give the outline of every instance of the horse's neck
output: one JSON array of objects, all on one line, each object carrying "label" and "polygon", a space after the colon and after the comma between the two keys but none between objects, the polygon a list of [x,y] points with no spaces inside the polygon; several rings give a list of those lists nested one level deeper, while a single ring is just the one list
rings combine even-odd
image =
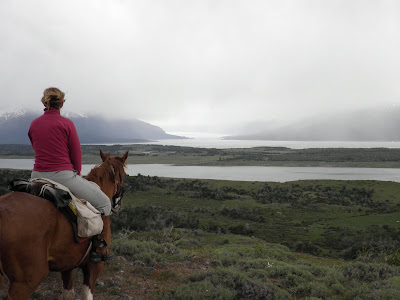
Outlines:
[{"label": "horse's neck", "polygon": [[[102,171],[104,172],[94,171],[94,168],[86,177],[87,180],[92,182],[94,183],[111,199],[113,195],[115,187],[115,183],[111,178],[108,172]],[[97,168],[103,168],[105,169],[109,166],[101,166]]]}]

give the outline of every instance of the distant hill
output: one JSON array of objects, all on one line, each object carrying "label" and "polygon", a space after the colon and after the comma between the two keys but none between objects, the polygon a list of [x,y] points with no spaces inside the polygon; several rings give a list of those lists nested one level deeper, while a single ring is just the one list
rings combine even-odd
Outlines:
[{"label": "distant hill", "polygon": [[260,126],[258,129],[243,134],[224,137],[226,139],[251,140],[262,140],[313,141],[400,141],[400,108],[394,108],[392,109],[368,109],[332,115],[317,116],[302,120],[301,122],[296,122],[286,126],[269,128]]},{"label": "distant hill", "polygon": [[[126,120],[109,120],[97,115],[88,115],[68,113],[64,114],[62,111],[62,115],[72,120],[76,126],[81,143],[128,143],[141,142],[164,139],[182,139],[183,137],[167,134],[159,127],[136,119]],[[0,112],[0,144],[29,144],[30,142],[27,135],[31,121],[43,114],[40,112],[32,112],[21,109],[16,109],[4,112]]]}]

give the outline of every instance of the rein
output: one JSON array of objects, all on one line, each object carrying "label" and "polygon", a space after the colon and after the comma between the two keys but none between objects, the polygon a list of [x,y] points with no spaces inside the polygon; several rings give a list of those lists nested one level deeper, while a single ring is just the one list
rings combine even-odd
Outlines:
[{"label": "rein", "polygon": [[80,261],[77,265],[78,266],[80,266],[83,262],[88,256],[90,252],[90,251],[92,248],[92,240],[90,240],[90,243],[84,255]]}]

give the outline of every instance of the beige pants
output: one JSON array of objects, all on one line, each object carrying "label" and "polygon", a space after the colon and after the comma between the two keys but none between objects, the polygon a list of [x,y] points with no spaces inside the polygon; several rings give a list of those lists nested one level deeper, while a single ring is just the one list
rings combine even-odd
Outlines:
[{"label": "beige pants", "polygon": [[80,176],[74,171],[68,171],[64,170],[62,171],[46,172],[42,172],[32,171],[31,178],[46,178],[52,180],[61,184],[65,186],[77,197],[85,200],[92,204],[101,214],[107,216],[111,214],[111,203],[109,198],[97,187],[90,182]]}]

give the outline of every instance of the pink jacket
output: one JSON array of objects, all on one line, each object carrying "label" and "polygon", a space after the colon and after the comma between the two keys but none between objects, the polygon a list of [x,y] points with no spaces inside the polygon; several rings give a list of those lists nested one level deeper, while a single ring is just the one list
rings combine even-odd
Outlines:
[{"label": "pink jacket", "polygon": [[45,110],[43,115],[32,122],[28,134],[35,153],[35,158],[34,171],[43,172],[59,171],[64,170],[77,171],[79,176],[81,174],[82,156],[80,143],[76,129],[72,121],[61,116],[58,109]]}]

